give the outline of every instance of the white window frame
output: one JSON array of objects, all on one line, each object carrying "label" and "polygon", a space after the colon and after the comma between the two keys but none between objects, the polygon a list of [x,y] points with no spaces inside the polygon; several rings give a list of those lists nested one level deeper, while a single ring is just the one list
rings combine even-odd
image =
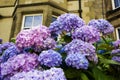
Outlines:
[{"label": "white window frame", "polygon": [[[25,14],[27,15],[23,15],[22,24],[21,30],[22,30],[26,29],[24,28],[25,18],[27,16],[35,16],[39,15],[42,16],[42,22],[41,22],[43,25],[43,14]],[[34,20],[32,23],[32,26],[29,28],[33,28],[34,27],[33,24]]]},{"label": "white window frame", "polygon": [[116,1],[112,0],[112,8],[115,9],[119,8],[120,6],[119,7],[115,7],[115,2]]},{"label": "white window frame", "polygon": [[120,29],[120,27],[117,27],[116,30],[116,36],[117,40],[119,40],[119,36],[120,34],[118,34],[118,29]]}]

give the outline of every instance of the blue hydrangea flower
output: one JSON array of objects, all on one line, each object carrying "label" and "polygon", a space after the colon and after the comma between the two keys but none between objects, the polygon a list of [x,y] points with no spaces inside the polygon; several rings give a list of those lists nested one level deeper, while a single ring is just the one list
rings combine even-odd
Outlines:
[{"label": "blue hydrangea flower", "polygon": [[64,46],[64,50],[67,54],[78,53],[79,54],[80,53],[85,55],[90,61],[94,61],[96,64],[98,61],[98,59],[95,51],[95,47],[90,43],[85,42],[77,39],[73,39],[71,42]]},{"label": "blue hydrangea flower", "polygon": [[91,26],[83,26],[83,27],[75,29],[75,30],[72,35],[72,38],[75,39],[79,39],[83,41],[93,43],[100,40],[100,35],[99,31],[95,28]]},{"label": "blue hydrangea flower", "polygon": [[43,65],[49,67],[60,66],[60,65],[62,61],[62,56],[60,55],[61,54],[53,50],[46,50],[48,51],[44,51],[40,53],[38,60],[42,66]]},{"label": "blue hydrangea flower", "polygon": [[51,32],[51,34],[57,34],[57,35],[61,33],[63,29],[63,26],[61,26],[61,23],[57,20],[55,21],[54,22],[50,24],[49,29]]},{"label": "blue hydrangea flower", "polygon": [[101,54],[105,53],[107,51],[105,50],[98,50],[98,53]]},{"label": "blue hydrangea flower", "polygon": [[114,27],[106,20],[104,19],[100,19],[96,20],[95,19],[91,20],[88,24],[88,25],[95,27],[104,35],[106,35],[112,33],[114,31]]},{"label": "blue hydrangea flower", "polygon": [[70,54],[66,57],[65,61],[68,66],[71,66],[78,69],[88,69],[89,63],[85,56],[84,55],[79,53],[80,54],[76,53],[74,54]]},{"label": "blue hydrangea flower", "polygon": [[7,49],[3,52],[2,58],[2,62],[6,62],[7,60],[15,55],[19,54],[20,51],[18,49],[15,45],[13,46],[12,46]]},{"label": "blue hydrangea flower", "polygon": [[85,26],[85,23],[83,19],[82,19],[78,16],[74,14],[68,13],[64,13],[66,14],[63,14],[56,19],[61,23],[62,29],[63,27],[65,31],[70,32],[68,31],[72,32],[72,30],[76,30],[75,29],[83,26],[84,24]]}]

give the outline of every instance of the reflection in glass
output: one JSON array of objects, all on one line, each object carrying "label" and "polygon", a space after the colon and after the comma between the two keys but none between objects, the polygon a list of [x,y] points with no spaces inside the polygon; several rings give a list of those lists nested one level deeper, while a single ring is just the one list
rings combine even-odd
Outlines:
[{"label": "reflection in glass", "polygon": [[33,26],[40,26],[38,25],[42,24],[42,16],[38,15],[40,16],[34,16],[34,19]]},{"label": "reflection in glass", "polygon": [[32,22],[33,16],[26,16],[25,18],[24,27],[29,27],[29,29],[32,25]]}]

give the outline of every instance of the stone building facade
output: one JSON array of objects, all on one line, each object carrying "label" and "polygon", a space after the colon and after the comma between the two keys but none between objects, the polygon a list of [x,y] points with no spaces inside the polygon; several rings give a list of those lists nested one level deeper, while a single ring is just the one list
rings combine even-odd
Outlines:
[{"label": "stone building facade", "polygon": [[120,0],[108,0],[110,1],[106,0],[105,1],[105,3],[106,7],[105,5],[106,16],[107,20],[111,22],[115,28],[114,34],[113,35],[114,39],[120,39]]},{"label": "stone building facade", "polygon": [[[83,18],[86,22],[86,25],[91,19],[106,18],[106,11],[105,0],[1,0],[0,3],[0,38],[2,38],[4,42],[8,41],[12,38],[14,38],[22,29],[26,29],[30,28],[39,24],[43,24],[44,25],[49,26],[51,22],[55,20],[57,17],[58,16],[64,13],[73,13],[78,15]],[[107,17],[108,19],[108,16]],[[41,22],[38,22],[39,21]]]}]

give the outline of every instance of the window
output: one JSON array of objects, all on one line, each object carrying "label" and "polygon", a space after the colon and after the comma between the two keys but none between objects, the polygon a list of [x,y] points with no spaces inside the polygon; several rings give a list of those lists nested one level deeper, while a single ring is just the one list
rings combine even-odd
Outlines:
[{"label": "window", "polygon": [[23,16],[22,29],[29,29],[33,27],[40,26],[38,25],[42,24],[42,14],[33,14],[29,15],[25,15]]},{"label": "window", "polygon": [[117,40],[119,40],[120,38],[120,27],[118,27],[117,29],[116,27],[116,32]]},{"label": "window", "polygon": [[57,16],[52,15],[52,22],[56,21],[57,17]]},{"label": "window", "polygon": [[113,9],[120,7],[120,0],[112,0]]}]

